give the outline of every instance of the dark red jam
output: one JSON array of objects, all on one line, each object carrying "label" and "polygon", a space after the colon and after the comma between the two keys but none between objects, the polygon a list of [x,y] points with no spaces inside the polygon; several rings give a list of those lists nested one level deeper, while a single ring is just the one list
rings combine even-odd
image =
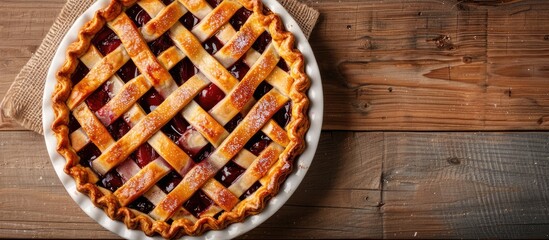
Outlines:
[{"label": "dark red jam", "polygon": [[291,119],[291,102],[287,102],[273,117],[274,120],[283,128],[287,126]]},{"label": "dark red jam", "polygon": [[140,75],[140,71],[137,68],[133,61],[130,60],[125,64],[117,71],[117,75],[121,78],[122,81],[127,82]]},{"label": "dark red jam", "polygon": [[246,150],[247,149],[255,155],[257,156],[270,144],[272,140],[262,132],[259,132],[254,135],[248,142],[245,146]]},{"label": "dark red jam", "polygon": [[241,59],[228,68],[229,72],[236,78],[239,80],[243,80],[242,79],[250,69],[248,65],[246,65]]},{"label": "dark red jam", "polygon": [[277,66],[284,71],[287,72],[289,71],[289,68],[285,60],[281,58],[278,63]]},{"label": "dark red jam", "polygon": [[122,119],[124,118],[120,118],[107,127],[107,129],[112,137],[115,139],[113,140],[117,140],[121,138],[130,130],[130,126]]},{"label": "dark red jam", "polygon": [[230,161],[216,174],[215,179],[222,183],[225,187],[229,187],[242,173],[244,173],[245,169],[240,166],[232,161]]},{"label": "dark red jam", "polygon": [[188,58],[185,58],[182,60],[173,67],[170,71],[170,73],[178,85],[181,85],[185,82],[190,78],[198,73],[198,70],[194,65]]},{"label": "dark red jam", "polygon": [[270,35],[267,31],[265,31],[258,37],[252,46],[252,48],[259,52],[259,53],[263,53],[264,52],[266,48],[272,40],[271,36]]},{"label": "dark red jam", "polygon": [[181,182],[182,178],[177,172],[173,171],[172,171],[169,173],[164,177],[156,184],[162,191],[166,193],[166,194],[170,192]]},{"label": "dark red jam", "polygon": [[198,218],[200,214],[210,206],[213,202],[210,198],[208,198],[204,192],[200,190],[198,190],[188,201],[183,204],[183,207],[187,210],[193,215]]},{"label": "dark red jam", "polygon": [[174,44],[170,37],[169,38],[169,33],[165,33],[153,41],[148,43],[149,48],[150,48],[154,55],[158,56],[159,55],[166,50],[172,46],[174,46]]},{"label": "dark red jam", "polygon": [[183,24],[183,26],[187,28],[188,30],[192,30],[192,28],[196,25],[197,25],[200,20],[189,11],[185,14],[179,19],[179,22]]},{"label": "dark red jam", "polygon": [[192,158],[195,163],[199,163],[203,160],[210,156],[211,154],[215,149],[211,144],[209,144],[207,145],[201,149],[199,153],[192,157]]},{"label": "dark red jam", "polygon": [[258,181],[252,185],[248,190],[241,195],[239,199],[242,200],[243,200],[254,193],[258,189],[262,186],[260,182]]},{"label": "dark red jam", "polygon": [[81,126],[74,116],[71,114],[69,117],[68,127],[69,129],[69,133],[71,133],[79,129]]},{"label": "dark red jam", "polygon": [[140,104],[145,112],[149,113],[158,107],[164,100],[164,99],[155,89],[151,89],[141,97],[140,102]]},{"label": "dark red jam", "polygon": [[203,42],[202,44],[204,48],[208,53],[212,55],[214,54],[223,47],[223,45],[221,41],[215,36],[212,36],[212,37]]},{"label": "dark red jam", "polygon": [[214,8],[218,6],[223,0],[206,0],[211,7]]},{"label": "dark red jam", "polygon": [[159,157],[159,154],[147,143],[145,143],[140,146],[137,149],[132,155],[133,155],[133,159],[135,159],[136,164],[141,168],[145,167],[148,164]]},{"label": "dark red jam", "polygon": [[100,183],[99,185],[113,192],[123,185],[123,181],[119,174],[114,170],[112,170],[104,175],[102,179],[101,178]]},{"label": "dark red jam", "polygon": [[242,115],[239,113],[228,122],[224,127],[228,132],[232,132],[240,123],[243,119]]},{"label": "dark red jam", "polygon": [[176,142],[182,136],[184,132],[190,128],[190,126],[186,120],[179,114],[177,114],[174,118],[169,121],[162,129],[163,132],[174,142]]},{"label": "dark red jam", "polygon": [[92,44],[97,47],[97,48],[104,56],[108,54],[114,50],[121,44],[121,40],[119,38],[111,29],[107,27],[103,27],[95,36],[93,40],[92,39]]},{"label": "dark red jam", "polygon": [[94,160],[101,155],[101,151],[92,143],[91,142],[86,145],[79,151],[78,150],[77,154],[80,158],[80,165],[87,167],[91,167],[91,164],[93,160]]},{"label": "dark red jam", "polygon": [[111,98],[109,92],[112,92],[112,82],[108,81],[104,83],[94,92],[85,100],[90,110],[94,112],[98,110],[106,104]]},{"label": "dark red jam", "polygon": [[155,206],[146,198],[142,196],[141,196],[128,205],[128,207],[139,211],[147,214],[153,210]]},{"label": "dark red jam", "polygon": [[125,11],[128,16],[135,24],[138,28],[141,27],[151,20],[151,18],[149,14],[137,4],[134,4],[134,5]]},{"label": "dark red jam", "polygon": [[73,85],[75,85],[79,82],[89,73],[89,69],[81,62],[79,62],[75,70],[71,76],[71,81]]},{"label": "dark red jam", "polygon": [[252,13],[253,12],[246,9],[247,8],[242,7],[237,11],[229,21],[229,22],[233,27],[237,32],[241,27],[251,15]]},{"label": "dark red jam", "polygon": [[256,89],[253,95],[256,100],[257,100],[261,99],[264,95],[272,89],[272,86],[266,82],[264,80]]},{"label": "dark red jam", "polygon": [[225,97],[225,93],[213,83],[211,83],[205,88],[201,91],[195,99],[198,104],[205,110],[207,111],[214,107],[215,105]]}]

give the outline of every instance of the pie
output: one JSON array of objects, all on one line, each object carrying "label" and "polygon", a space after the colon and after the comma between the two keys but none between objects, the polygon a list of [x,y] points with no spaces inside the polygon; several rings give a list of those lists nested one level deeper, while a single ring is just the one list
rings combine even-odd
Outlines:
[{"label": "pie", "polygon": [[249,215],[261,212],[269,199],[276,194],[281,184],[292,169],[294,160],[305,148],[304,135],[309,126],[307,111],[309,103],[306,92],[311,83],[304,72],[304,58],[294,45],[294,36],[284,29],[280,18],[264,6],[260,0],[112,0],[106,8],[99,10],[79,32],[78,39],[69,46],[64,64],[57,72],[57,82],[52,98],[55,119],[52,128],[57,140],[57,151],[66,159],[65,172],[74,179],[78,190],[86,195],[111,218],[122,221],[131,229],[140,229],[149,236],[157,234],[167,238],[201,234],[210,229],[222,229],[231,223],[242,221]]}]

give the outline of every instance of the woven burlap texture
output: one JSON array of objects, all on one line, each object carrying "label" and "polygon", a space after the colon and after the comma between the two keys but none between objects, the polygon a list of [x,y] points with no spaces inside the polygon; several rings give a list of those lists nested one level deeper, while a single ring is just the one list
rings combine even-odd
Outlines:
[{"label": "woven burlap texture", "polygon": [[[57,48],[63,37],[74,22],[86,9],[93,4],[93,1],[72,0],[68,0],[62,9],[56,20],[37,50],[16,77],[13,83],[0,104],[0,124],[8,118],[12,119],[25,128],[43,134],[42,123],[42,98],[46,76],[49,66]],[[319,16],[318,11],[296,0],[278,0],[294,18],[297,22],[306,36],[309,36]]]}]

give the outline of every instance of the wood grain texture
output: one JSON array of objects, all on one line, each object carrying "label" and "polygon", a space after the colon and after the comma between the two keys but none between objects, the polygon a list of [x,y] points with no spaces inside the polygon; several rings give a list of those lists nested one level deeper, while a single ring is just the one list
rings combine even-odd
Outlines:
[{"label": "wood grain texture", "polygon": [[[296,192],[279,212],[257,228],[240,237],[243,238],[438,238],[517,238],[521,237],[546,238],[549,232],[549,133],[454,133],[366,132],[362,133],[342,132],[324,132],[321,137],[319,148],[309,172]],[[31,132],[14,131],[0,133],[0,236],[12,238],[116,238],[113,234],[105,230],[84,214],[68,195],[58,180],[47,157],[42,138]],[[25,142],[25,150],[19,146]]]},{"label": "wood grain texture", "polygon": [[492,130],[547,129],[546,119],[549,115],[547,69],[549,65],[549,42],[546,36],[548,26],[541,21],[549,16],[547,1],[453,1],[412,0],[404,1],[306,1],[322,13],[321,19],[311,38],[311,42],[320,66],[325,92],[325,114],[324,129],[349,130]]}]

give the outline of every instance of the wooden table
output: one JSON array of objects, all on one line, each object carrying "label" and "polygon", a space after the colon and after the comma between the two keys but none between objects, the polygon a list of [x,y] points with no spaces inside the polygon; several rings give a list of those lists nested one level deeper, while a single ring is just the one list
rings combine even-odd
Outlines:
[{"label": "wooden table", "polygon": [[[325,93],[325,124],[318,151],[308,174],[296,193],[278,213],[258,228],[241,237],[249,238],[486,238],[549,237],[549,132],[549,73],[549,2],[542,0],[413,0],[403,1],[355,0],[303,0],[322,14],[310,40],[320,65]],[[6,123],[0,129],[0,236],[12,238],[117,238],[84,214],[65,191],[53,170],[46,152],[42,136],[22,129],[14,124]],[[36,49],[63,5],[64,0],[0,0],[0,99],[17,73]]]}]

